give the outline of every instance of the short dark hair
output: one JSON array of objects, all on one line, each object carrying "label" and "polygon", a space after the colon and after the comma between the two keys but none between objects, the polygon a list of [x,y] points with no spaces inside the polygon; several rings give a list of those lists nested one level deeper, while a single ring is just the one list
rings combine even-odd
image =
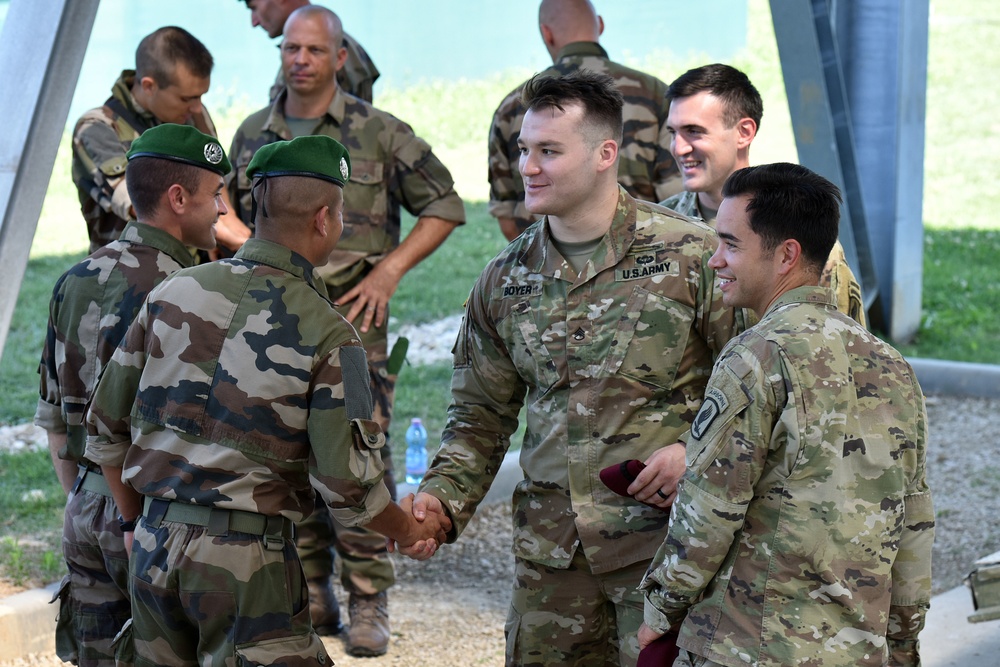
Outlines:
[{"label": "short dark hair", "polygon": [[666,97],[668,106],[674,99],[688,97],[705,91],[723,101],[723,120],[730,129],[742,118],[752,118],[759,128],[762,120],[763,106],[760,94],[745,74],[739,70],[728,65],[717,63],[688,70],[672,82],[668,88]]},{"label": "short dark hair", "polygon": [[585,122],[597,131],[604,138],[610,138],[621,144],[623,133],[623,117],[622,110],[625,100],[610,76],[581,69],[562,76],[535,75],[523,87],[521,101],[526,111],[535,111],[554,108],[564,111],[567,104],[578,103],[583,106]]},{"label": "short dark hair", "polygon": [[204,44],[184,29],[176,26],[166,26],[155,31],[141,40],[136,51],[136,74],[137,80],[149,76],[162,88],[174,84],[173,73],[178,63],[183,63],[194,76],[204,79],[210,77],[214,62],[213,58]]},{"label": "short dark hair", "polygon": [[203,173],[212,173],[205,169],[173,160],[141,155],[128,161],[126,169],[126,184],[128,193],[137,218],[142,219],[148,218],[156,214],[163,194],[174,184],[179,184],[192,194],[197,193],[201,183]]},{"label": "short dark hair", "polygon": [[743,168],[731,174],[724,184],[722,192],[724,199],[746,195],[749,199],[746,208],[751,230],[761,237],[764,250],[772,251],[785,240],[793,239],[799,242],[806,262],[818,271],[822,270],[838,237],[840,214],[841,192],[833,183],[803,166],[787,163],[774,163]]}]

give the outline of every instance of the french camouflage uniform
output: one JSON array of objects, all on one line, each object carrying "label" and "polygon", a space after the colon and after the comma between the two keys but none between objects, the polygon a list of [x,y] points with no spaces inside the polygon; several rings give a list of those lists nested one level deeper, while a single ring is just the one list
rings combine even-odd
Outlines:
[{"label": "french camouflage uniform", "polygon": [[[454,190],[452,177],[425,141],[415,136],[409,125],[338,88],[327,112],[311,134],[331,136],[349,149],[352,162],[350,181],[344,189],[343,234],[327,265],[318,269],[334,302],[360,282],[375,264],[400,244],[401,206],[415,216],[434,216],[464,224],[465,217],[462,201]],[[328,576],[333,570],[329,546],[334,538],[342,558],[341,579],[347,591],[368,596],[386,590],[396,580],[383,535],[365,529],[337,526],[333,536],[324,511],[318,512],[299,528],[301,555],[308,578]],[[273,103],[247,118],[236,132],[230,153],[234,161],[234,171],[227,183],[239,218],[253,228],[250,182],[245,169],[259,147],[293,137],[284,116],[285,93]],[[388,437],[398,368],[388,368],[388,312],[382,326],[360,334],[367,356],[375,406],[374,417]],[[391,454],[387,446],[383,453],[387,470],[391,470]],[[346,317],[351,304],[337,308]]]},{"label": "french camouflage uniform", "polygon": [[896,351],[835,309],[831,291],[806,285],[781,295],[753,328],[731,342],[716,365],[687,442],[687,470],[672,508],[669,532],[642,585],[647,595],[645,622],[659,633],[682,622],[678,644],[692,654],[729,666],[785,667],[789,665],[844,666],[920,665],[917,640],[929,605],[934,515],[926,479],[926,420],[923,397],[911,367]]},{"label": "french camouflage uniform", "polygon": [[[355,39],[345,32],[343,36],[343,46],[347,52],[347,58],[344,65],[337,73],[338,86],[344,91],[370,103],[373,101],[373,85],[380,75],[379,71],[365,49]],[[269,92],[269,100],[272,104],[286,85],[280,68],[277,77]]]},{"label": "french camouflage uniform", "polygon": [[363,348],[353,328],[335,311],[321,280],[307,260],[283,246],[251,238],[234,257],[180,271],[151,293],[99,383],[88,416],[88,458],[103,465],[123,466],[123,482],[145,496],[143,517],[136,530],[130,563],[136,655],[159,664],[231,664],[235,655],[245,664],[326,664],[323,643],[311,629],[306,585],[291,537],[293,524],[314,510],[314,487],[344,525],[367,523],[390,504],[379,451],[386,439],[371,417],[372,406]]},{"label": "french camouflage uniform", "polygon": [[[610,60],[607,53],[599,44],[592,42],[576,42],[567,45],[560,51],[553,66],[542,72],[539,76],[559,76],[583,69],[611,76],[624,98],[623,114],[624,134],[619,154],[618,181],[635,199],[657,202],[681,190],[682,184],[678,169],[670,151],[670,137],[666,125],[669,108],[666,98],[667,84],[653,76],[621,65]],[[517,142],[526,109],[520,101],[523,84],[506,96],[494,113],[490,133],[488,153],[490,192],[489,211],[495,218],[514,218],[521,232],[537,219],[524,206],[524,188],[518,167],[520,152]]]},{"label": "french camouflage uniform", "polygon": [[[131,216],[131,202],[125,182],[126,153],[134,140],[146,130],[161,123],[151,113],[140,106],[130,92],[135,79],[135,70],[124,70],[112,88],[112,94],[104,104],[83,114],[76,124],[73,135],[72,178],[77,190],[83,216],[88,228],[91,252],[117,239]],[[217,131],[207,111],[203,108],[202,114],[189,123],[205,134],[217,137]]]},{"label": "french camouflage uniform", "polygon": [[65,509],[62,550],[70,571],[59,590],[60,607],[56,649],[61,660],[84,666],[111,666],[116,663],[111,641],[130,617],[126,553],[117,508],[99,467],[85,457],[84,410],[102,371],[149,291],[172,273],[194,262],[186,247],[165,231],[134,221],[125,228],[120,239],[98,250],[63,274],[53,290],[47,332],[40,365],[40,396],[34,422],[48,431],[67,434],[67,444],[58,456],[77,463],[81,469]]},{"label": "french camouflage uniform", "polygon": [[[638,654],[637,631],[642,619],[642,598],[636,587],[667,528],[667,513],[613,492],[599,480],[600,469],[633,458],[644,460],[685,433],[698,410],[714,357],[742,325],[734,310],[724,307],[709,262],[718,238],[709,227],[634,199],[620,188],[617,210],[609,230],[579,275],[554,247],[547,217],[516,239],[486,267],[471,293],[455,348],[452,404],[440,448],[419,489],[443,500],[459,536],[488,490],[510,444],[523,405],[527,428],[519,459],[525,478],[513,493],[513,548],[517,571],[507,633],[508,664],[634,664]],[[545,597],[567,594],[566,606],[543,607]]]},{"label": "french camouflage uniform", "polygon": [[[864,327],[866,323],[866,314],[862,296],[861,287],[849,265],[842,244],[837,240],[823,269],[819,285],[833,289],[836,296],[836,306],[838,310],[852,318]],[[700,208],[696,192],[684,191],[661,201],[660,205],[696,220],[701,220],[714,227],[716,218],[706,219]]]}]

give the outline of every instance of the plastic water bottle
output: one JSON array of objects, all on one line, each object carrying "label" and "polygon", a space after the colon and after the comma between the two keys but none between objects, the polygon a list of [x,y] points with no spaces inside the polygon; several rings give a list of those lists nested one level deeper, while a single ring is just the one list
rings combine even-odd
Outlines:
[{"label": "plastic water bottle", "polygon": [[406,451],[406,483],[411,484],[419,484],[427,470],[427,453],[426,449],[427,433],[420,418],[413,418],[406,432],[405,437],[407,446]]}]

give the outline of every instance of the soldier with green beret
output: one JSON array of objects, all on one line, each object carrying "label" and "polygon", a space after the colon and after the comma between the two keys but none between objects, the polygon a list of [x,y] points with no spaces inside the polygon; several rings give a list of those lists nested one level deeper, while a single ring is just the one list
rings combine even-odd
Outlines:
[{"label": "soldier with green beret", "polygon": [[[88,228],[91,252],[115,240],[127,224],[137,213],[132,205],[125,171],[128,151],[132,142],[150,128],[166,123],[186,124],[213,136],[218,135],[215,126],[201,98],[209,89],[214,60],[204,44],[184,29],[174,26],[165,26],[144,37],[136,49],[134,70],[124,70],[113,86],[111,95],[102,106],[87,111],[78,120],[73,133],[72,177],[77,190],[83,216]],[[250,234],[235,216],[223,214],[217,227],[218,244],[235,250]],[[224,203],[230,208],[228,192],[223,192]]]},{"label": "soldier with green beret", "polygon": [[119,239],[99,249],[63,274],[53,290],[47,333],[40,364],[40,396],[34,422],[47,431],[53,463],[68,499],[65,510],[63,548],[69,572],[61,587],[57,650],[61,659],[80,665],[113,667],[116,660],[111,641],[130,617],[127,576],[127,558],[123,536],[131,535],[130,521],[119,522],[119,511],[99,467],[85,456],[84,409],[103,369],[149,291],[174,272],[194,263],[187,246],[205,249],[215,248],[215,225],[219,215],[227,210],[222,199],[223,177],[232,167],[218,140],[187,125],[164,124],[151,128],[133,142],[127,155],[126,180],[138,219],[127,224]]},{"label": "soldier with green beret", "polygon": [[673,506],[669,530],[642,584],[646,600],[639,644],[646,645],[670,629],[679,630],[678,644],[683,650],[674,667],[728,665],[847,667],[883,665],[920,666],[918,635],[924,625],[931,594],[931,560],[935,515],[926,477],[927,427],[923,396],[912,368],[894,349],[836,308],[835,292],[820,285],[822,271],[839,232],[840,192],[832,183],[804,167],[780,162],[737,170],[724,182],[716,226],[720,242],[708,265],[715,270],[725,305],[752,309],[760,322],[727,344],[712,372],[701,408],[683,439],[688,465]]},{"label": "soldier with green beret", "polygon": [[393,539],[433,551],[451,525],[441,515],[419,523],[409,513],[411,498],[396,506],[383,482],[384,470],[380,454],[386,438],[373,418],[365,352],[353,327],[338,314],[316,269],[327,262],[343,231],[343,187],[351,177],[351,159],[342,144],[321,135],[263,146],[246,168],[252,190],[255,233],[233,257],[178,271],[150,293],[98,383],[87,417],[87,457],[102,466],[124,518],[136,521],[130,567],[136,657],[147,664],[329,664],[325,649],[311,625],[306,584],[292,537],[294,524],[314,510],[317,491],[326,509],[346,525],[366,525]]},{"label": "soldier with green beret", "polygon": [[[348,55],[342,44],[343,27],[337,15],[323,7],[312,5],[299,8],[286,21],[281,48],[282,65],[287,87],[271,105],[249,116],[237,131],[232,146],[235,170],[228,183],[239,217],[251,226],[251,181],[246,168],[257,151],[268,144],[298,136],[326,135],[349,146],[354,160],[351,180],[344,190],[344,236],[320,273],[341,313],[357,327],[368,356],[375,403],[375,418],[388,435],[398,368],[389,366],[388,335],[390,300],[403,276],[438,247],[465,218],[463,203],[455,191],[452,177],[427,143],[416,136],[407,124],[341,89],[336,78]],[[354,655],[380,655],[387,651],[390,634],[387,589],[396,581],[393,568],[380,535],[330,523],[329,513],[321,508],[298,529],[299,547],[315,607],[314,623],[334,633],[340,622],[329,580],[333,571],[331,542],[341,556],[340,579],[349,596],[351,622],[347,650]],[[413,229],[401,239],[401,208],[418,217]],[[392,460],[387,446],[383,452],[388,471]]]}]

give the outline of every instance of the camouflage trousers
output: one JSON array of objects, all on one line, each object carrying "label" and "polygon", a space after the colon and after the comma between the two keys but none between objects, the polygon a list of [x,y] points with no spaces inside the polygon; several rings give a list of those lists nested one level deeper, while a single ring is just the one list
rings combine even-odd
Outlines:
[{"label": "camouflage trousers", "polygon": [[637,589],[649,563],[639,562],[605,574],[592,574],[582,548],[578,548],[568,569],[555,569],[516,557],[512,601],[505,628],[507,667],[570,665],[581,667],[635,667],[639,652],[637,633],[643,619],[644,597]]},{"label": "camouflage trousers", "polygon": [[[385,536],[362,527],[347,527],[334,520],[320,501],[315,511],[297,526],[296,543],[304,571],[309,579],[331,576],[334,572],[333,551],[340,556],[340,579],[346,592],[367,595],[378,593],[391,587],[395,581],[395,570],[387,552]],[[385,470],[385,482],[394,500],[396,492],[389,435],[396,377],[387,373],[388,350],[387,315],[382,327],[370,329],[367,333],[358,332],[366,351],[371,381],[371,388],[374,405],[373,418],[386,434],[386,446],[380,450]],[[350,287],[330,287],[330,294],[335,299]],[[350,307],[342,306],[337,311],[346,317]]]},{"label": "camouflage trousers", "polygon": [[132,628],[137,665],[167,665],[175,667],[258,665],[326,666],[331,662],[320,639],[312,630],[305,579],[292,542],[286,539],[268,549],[263,537],[236,532],[210,536],[207,528],[164,520],[155,527],[144,517],[137,527],[130,564],[133,610]]},{"label": "camouflage trousers", "polygon": [[721,664],[681,649],[677,658],[671,667],[726,667]]},{"label": "camouflage trousers", "polygon": [[63,533],[63,553],[69,572],[59,593],[60,607],[56,641],[57,654],[62,660],[86,667],[112,667],[116,664],[113,640],[131,616],[128,587],[128,558],[117,518],[118,512],[109,490],[106,495],[90,488],[107,489],[106,481],[97,472],[89,472],[84,480],[78,479],[78,484],[86,483],[86,488],[79,488],[70,496],[65,509]]}]

